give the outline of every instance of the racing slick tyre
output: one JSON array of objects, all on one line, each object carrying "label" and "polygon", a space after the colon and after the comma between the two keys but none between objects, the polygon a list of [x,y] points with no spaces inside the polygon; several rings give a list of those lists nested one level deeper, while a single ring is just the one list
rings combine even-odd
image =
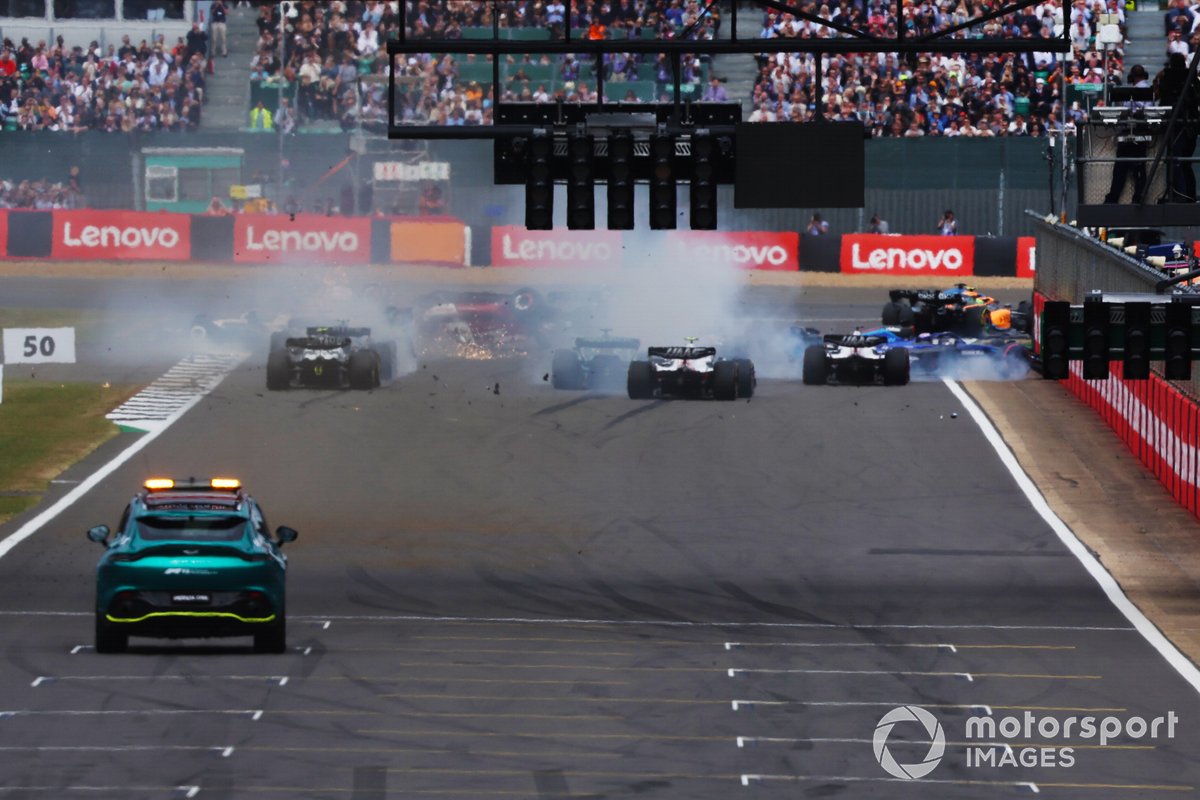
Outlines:
[{"label": "racing slick tyre", "polygon": [[348,373],[350,388],[357,390],[369,390],[379,386],[379,369],[380,359],[378,354],[372,350],[360,350],[351,354],[348,365]]},{"label": "racing slick tyre", "polygon": [[1020,379],[1025,377],[1031,369],[1031,352],[1022,344],[1014,343],[1007,346],[1003,352],[1003,358],[1001,368],[1001,376],[1005,379]]},{"label": "racing slick tyre", "polygon": [[632,361],[629,366],[627,376],[627,391],[630,399],[652,399],[654,395],[655,379],[653,365],[647,361]]},{"label": "racing slick tyre", "polygon": [[736,361],[717,361],[713,366],[712,387],[713,399],[723,401],[732,401],[738,398],[738,366]]},{"label": "racing slick tyre", "polygon": [[900,303],[898,313],[898,320],[897,324],[901,327],[910,328],[915,325],[915,314],[910,304]]},{"label": "racing slick tyre", "polygon": [[190,330],[190,336],[193,341],[198,342],[202,342],[208,339],[212,322],[205,314],[199,314],[194,317]]},{"label": "racing slick tyre", "polygon": [[1018,304],[1015,310],[1015,316],[1018,323],[1015,327],[1022,333],[1031,334],[1033,325],[1033,315],[1031,305],[1029,301],[1022,300]]},{"label": "racing slick tyre", "polygon": [[894,348],[885,352],[882,367],[884,386],[892,386],[905,385],[909,382],[910,372],[909,354],[905,348]]},{"label": "racing slick tyre", "polygon": [[267,375],[266,381],[268,390],[275,391],[289,389],[291,374],[291,364],[287,349],[277,349],[271,351],[268,356],[266,369]]},{"label": "racing slick tyre", "polygon": [[883,306],[881,317],[882,326],[894,326],[899,324],[899,314],[900,304],[896,302],[889,302]]},{"label": "racing slick tyre", "polygon": [[380,382],[390,381],[395,377],[396,353],[396,345],[392,342],[384,342],[376,345],[379,361],[379,376]]},{"label": "racing slick tyre", "polygon": [[271,332],[270,337],[269,352],[272,352],[286,348],[286,341],[288,337],[288,333],[284,331]]},{"label": "racing slick tyre", "polygon": [[524,287],[515,291],[512,296],[511,305],[514,312],[521,315],[542,313],[544,302],[542,296],[537,290],[528,287]]},{"label": "racing slick tyre", "polygon": [[747,399],[753,396],[756,386],[756,377],[754,365],[750,359],[744,358],[734,359],[738,369],[737,386],[738,396]]},{"label": "racing slick tyre", "polygon": [[123,631],[114,629],[113,625],[109,623],[98,615],[95,624],[95,651],[102,654],[126,652],[128,644],[128,634]]},{"label": "racing slick tyre", "polygon": [[586,388],[583,368],[579,358],[575,352],[570,350],[557,350],[553,356],[551,378],[553,388],[570,390]]},{"label": "racing slick tyre", "polygon": [[282,612],[275,621],[267,624],[264,630],[254,633],[254,651],[262,653],[283,653],[286,649],[286,617]]},{"label": "racing slick tyre", "polygon": [[984,316],[987,309],[981,304],[964,308],[956,332],[963,336],[977,338],[983,335],[985,325]]},{"label": "racing slick tyre", "polygon": [[802,380],[805,385],[825,385],[828,379],[825,349],[823,345],[811,345],[805,349],[804,353],[802,371]]}]

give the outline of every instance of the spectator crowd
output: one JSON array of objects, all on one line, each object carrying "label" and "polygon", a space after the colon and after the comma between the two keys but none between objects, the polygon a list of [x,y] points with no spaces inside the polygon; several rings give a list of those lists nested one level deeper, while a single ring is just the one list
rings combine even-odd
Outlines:
[{"label": "spectator crowd", "polygon": [[198,26],[171,46],[162,36],[134,45],[126,34],[119,45],[109,45],[105,51],[95,40],[86,47],[67,47],[60,35],[52,45],[22,39],[19,44],[7,38],[0,43],[0,128],[7,130],[74,132],[93,130],[108,132],[195,130],[200,124],[207,72],[207,36]]}]

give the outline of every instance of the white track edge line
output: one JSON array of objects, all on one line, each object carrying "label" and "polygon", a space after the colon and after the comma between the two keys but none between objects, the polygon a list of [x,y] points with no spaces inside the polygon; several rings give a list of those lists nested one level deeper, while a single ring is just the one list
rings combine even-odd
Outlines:
[{"label": "white track edge line", "polygon": [[197,404],[207,395],[207,391],[195,396],[163,421],[161,427],[142,435],[128,447],[85,479],[69,492],[14,532],[0,541],[0,559],[16,546],[31,536],[80,499],[92,489],[148,445]]},{"label": "white track edge line", "polygon": [[1054,511],[1033,481],[1022,467],[987,415],[968,393],[955,381],[943,378],[943,382],[964,406],[1032,506],[1097,583],[1109,600],[1142,636],[1195,691],[1200,695],[1200,671],[1127,596],[1116,580]]}]

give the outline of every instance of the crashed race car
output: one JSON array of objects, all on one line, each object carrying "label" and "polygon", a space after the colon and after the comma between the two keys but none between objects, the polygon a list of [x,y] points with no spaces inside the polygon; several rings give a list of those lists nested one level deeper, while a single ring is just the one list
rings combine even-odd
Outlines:
[{"label": "crashed race car", "polygon": [[888,335],[872,335],[856,332],[848,335],[836,334],[825,335],[821,344],[810,345],[804,352],[802,368],[802,380],[805,385],[824,385],[828,383],[851,384],[868,384],[881,383],[886,386],[908,384],[910,377],[909,351],[901,347],[893,347]]},{"label": "crashed race car", "polygon": [[224,346],[236,346],[249,348],[262,341],[263,336],[268,333],[280,331],[288,325],[290,319],[285,315],[276,315],[264,320],[256,311],[249,311],[236,317],[224,318],[212,318],[208,314],[200,313],[193,318],[189,333],[191,339],[196,345],[205,344]]},{"label": "crashed race car", "polygon": [[629,364],[627,374],[627,392],[630,399],[645,399],[675,397],[722,400],[733,400],[752,397],[757,384],[753,362],[746,358],[726,359],[718,357],[716,347],[694,347],[694,339],[689,339],[689,347],[649,347],[647,360],[635,360]]},{"label": "crashed race car", "polygon": [[964,372],[975,378],[1017,379],[1026,376],[1031,368],[1032,353],[1030,337],[1015,333],[979,338],[963,337],[953,333],[924,333],[911,337],[909,329],[892,327],[865,332],[863,336],[884,338],[889,348],[908,350],[911,371],[929,376],[953,377]]},{"label": "crashed race car", "polygon": [[1026,333],[1031,332],[1033,316],[1029,302],[1023,301],[1015,307],[1000,303],[994,298],[983,295],[965,284],[959,283],[953,289],[893,290],[889,292],[889,302],[882,308],[881,321],[885,327],[912,327],[915,334],[949,332],[969,337],[980,337],[992,332],[1010,329]]},{"label": "crashed race car", "polygon": [[395,360],[394,343],[372,341],[370,327],[314,326],[306,328],[303,335],[284,336],[281,343],[273,333],[267,363],[267,389],[284,390],[294,387],[372,389],[391,379]]},{"label": "crashed race car", "polygon": [[589,389],[620,389],[627,372],[627,364],[635,358],[640,346],[639,339],[612,337],[605,330],[600,338],[576,338],[573,350],[562,349],[554,352],[550,376],[552,385],[556,389],[574,390]]},{"label": "crashed race car", "polygon": [[554,311],[542,294],[533,289],[523,288],[511,293],[479,291],[438,291],[423,296],[411,307],[389,306],[384,313],[391,324],[410,328],[418,349],[436,354],[459,355],[470,357],[489,357],[506,354],[517,354],[545,346],[547,335],[554,330]]}]

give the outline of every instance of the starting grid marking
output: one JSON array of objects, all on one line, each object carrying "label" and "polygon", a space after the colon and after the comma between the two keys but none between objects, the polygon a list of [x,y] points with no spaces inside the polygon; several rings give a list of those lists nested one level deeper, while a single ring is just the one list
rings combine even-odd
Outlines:
[{"label": "starting grid marking", "polygon": [[247,356],[244,352],[221,354],[196,354],[183,359],[144,389],[107,414],[106,418],[122,426],[148,432],[161,427],[176,414],[212,391]]}]

